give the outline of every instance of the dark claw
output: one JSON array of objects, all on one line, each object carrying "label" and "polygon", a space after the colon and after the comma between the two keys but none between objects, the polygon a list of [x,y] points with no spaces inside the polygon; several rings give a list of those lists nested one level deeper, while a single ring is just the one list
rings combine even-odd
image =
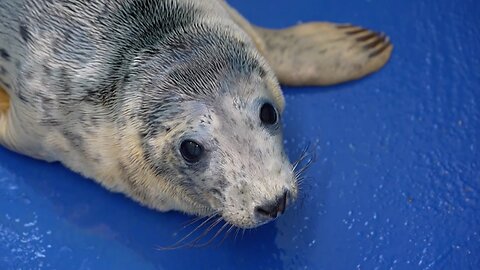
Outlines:
[{"label": "dark claw", "polygon": [[377,36],[379,34],[377,33],[370,33],[370,34],[363,36],[359,37],[356,39],[358,42],[362,42],[367,41],[372,38]]},{"label": "dark claw", "polygon": [[376,40],[370,43],[365,45],[364,48],[367,50],[374,48],[375,48],[378,44],[383,43],[385,42],[387,38],[384,34],[380,34]]},{"label": "dark claw", "polygon": [[380,54],[389,47],[392,45],[388,42],[383,45],[383,46],[369,54],[369,58],[372,58]]},{"label": "dark claw", "polygon": [[348,31],[345,33],[348,35],[354,35],[365,32],[369,31],[369,30],[361,28],[359,29]]}]

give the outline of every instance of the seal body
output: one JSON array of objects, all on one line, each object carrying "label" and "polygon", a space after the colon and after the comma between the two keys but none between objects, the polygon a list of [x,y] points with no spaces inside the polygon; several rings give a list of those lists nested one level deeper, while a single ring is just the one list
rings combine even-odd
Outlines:
[{"label": "seal body", "polygon": [[[282,148],[281,116],[284,102],[272,65],[288,76],[288,82],[298,83],[282,65],[276,64],[282,54],[290,52],[279,47],[296,49],[295,42],[273,32],[252,27],[221,0],[94,0],[90,1],[14,0],[0,2],[0,84],[9,100],[0,112],[0,143],[17,152],[48,161],[57,161],[112,190],[123,193],[146,206],[162,211],[177,210],[196,215],[219,215],[228,223],[244,228],[258,226],[278,216],[297,195],[296,175]],[[289,33],[289,37],[306,33],[303,28]],[[333,28],[344,37],[347,28]],[[314,70],[318,66],[305,62],[306,69]],[[373,59],[387,49],[375,47],[378,52]],[[307,76],[306,82],[319,83]],[[277,55],[267,55],[270,50]]]},{"label": "seal body", "polygon": [[[2,119],[3,133],[0,139],[6,147],[30,156],[50,161],[57,161],[115,191],[121,192],[146,205],[159,210],[176,210],[203,215],[218,213],[233,224],[244,227],[254,226],[266,220],[251,214],[256,206],[275,201],[287,191],[290,197],[297,193],[291,166],[281,148],[281,125],[263,126],[258,116],[261,105],[266,102],[273,104],[280,114],[283,104],[276,79],[245,33],[228,18],[227,12],[214,1],[184,1],[124,0],[77,2],[32,0],[0,3],[1,29],[0,46],[5,54],[1,63],[6,72],[1,81],[10,98],[10,108]],[[186,137],[202,143],[205,152],[202,160],[194,165],[184,161],[179,153],[179,144]],[[258,179],[258,186],[252,185],[252,178]]]}]

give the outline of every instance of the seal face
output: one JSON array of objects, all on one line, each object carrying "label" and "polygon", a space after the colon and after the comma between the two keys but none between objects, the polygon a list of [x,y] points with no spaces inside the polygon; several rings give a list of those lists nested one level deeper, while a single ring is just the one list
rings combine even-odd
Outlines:
[{"label": "seal face", "polygon": [[123,193],[144,205],[161,211],[176,210],[198,215],[220,215],[227,223],[244,228],[254,227],[274,219],[297,197],[297,176],[283,149],[281,123],[284,101],[277,79],[289,85],[325,85],[358,78],[378,69],[388,60],[392,47],[385,36],[355,26],[326,23],[313,23],[282,30],[271,30],[252,26],[222,0],[111,0],[71,1],[17,0],[0,2],[0,87],[0,144],[17,152],[48,161],[57,161],[112,190]]},{"label": "seal face", "polygon": [[[165,180],[173,189],[184,212],[206,215],[219,214],[229,223],[245,228],[257,226],[276,217],[285,210],[285,203],[294,199],[297,193],[297,187],[291,164],[283,151],[281,123],[281,105],[275,99],[270,88],[275,79],[269,68],[260,57],[253,46],[224,33],[217,27],[208,27],[203,30],[196,29],[195,34],[187,33],[173,37],[182,43],[171,56],[143,55],[131,73],[132,81],[126,86],[129,106],[142,108],[129,116],[127,111],[121,114],[128,117],[124,123],[141,123],[139,135],[144,159],[151,174]],[[149,188],[144,188],[141,181],[132,181],[132,190],[142,190],[144,201],[152,200],[150,204],[155,204],[155,195],[163,192],[164,184],[156,191],[153,184],[148,184]],[[166,72],[159,63],[170,57],[172,62]],[[133,169],[130,179],[139,179]],[[175,40],[168,40],[169,44],[177,44]],[[214,53],[215,57],[203,57]],[[126,163],[135,163],[134,159]]]}]

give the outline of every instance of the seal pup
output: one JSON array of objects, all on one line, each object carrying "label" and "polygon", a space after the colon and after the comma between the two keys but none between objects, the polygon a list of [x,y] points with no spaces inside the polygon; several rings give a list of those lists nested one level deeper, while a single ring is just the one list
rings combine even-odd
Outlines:
[{"label": "seal pup", "polygon": [[123,193],[141,204],[160,211],[177,210],[200,216],[217,215],[233,226],[251,228],[275,219],[296,198],[298,191],[296,170],[286,157],[282,144],[281,118],[285,104],[278,82],[289,85],[325,85],[356,79],[379,69],[389,58],[392,48],[386,36],[356,26],[327,23],[309,23],[282,30],[263,29],[250,24],[223,0],[95,0],[89,1],[13,0],[0,2],[0,84],[4,90],[0,91],[0,143],[13,151],[47,161],[59,161],[69,168],[101,184],[110,190]]}]

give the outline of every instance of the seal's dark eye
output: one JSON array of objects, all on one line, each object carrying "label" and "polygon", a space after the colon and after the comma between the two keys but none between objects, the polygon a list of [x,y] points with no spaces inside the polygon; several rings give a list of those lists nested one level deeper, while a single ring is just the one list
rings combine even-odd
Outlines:
[{"label": "seal's dark eye", "polygon": [[203,147],[199,144],[193,141],[189,140],[186,140],[181,143],[180,150],[182,156],[187,162],[191,163],[195,163],[199,161],[203,153]]},{"label": "seal's dark eye", "polygon": [[262,105],[260,112],[260,118],[263,124],[270,125],[276,124],[278,117],[277,112],[273,105],[270,104],[270,103],[266,103]]}]

